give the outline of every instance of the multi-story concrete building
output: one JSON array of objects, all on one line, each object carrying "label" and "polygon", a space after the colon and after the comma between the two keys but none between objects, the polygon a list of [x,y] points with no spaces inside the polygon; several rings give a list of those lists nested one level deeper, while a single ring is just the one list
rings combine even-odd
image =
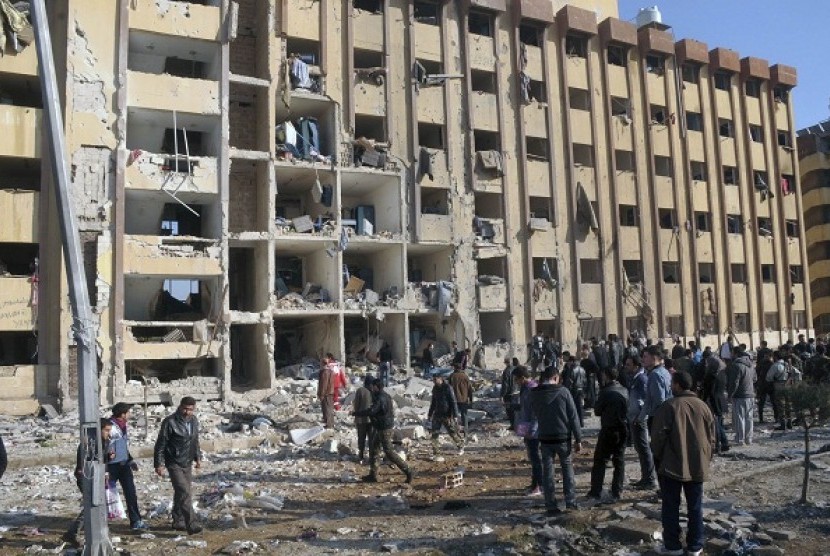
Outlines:
[{"label": "multi-story concrete building", "polygon": [[817,335],[830,335],[830,119],[799,131],[797,140],[801,174],[801,179],[804,210],[804,225],[806,232],[813,317],[813,324]]},{"label": "multi-story concrete building", "polygon": [[[811,318],[790,88],[796,85],[795,69],[678,37],[655,18],[644,17],[640,27],[619,19],[614,0],[468,0],[457,2],[430,0],[120,0],[92,5],[86,0],[51,2],[74,190],[98,332],[103,399],[139,399],[164,400],[186,393],[212,399],[271,387],[278,369],[330,352],[340,359],[360,358],[389,343],[395,363],[407,365],[429,339],[472,346],[488,365],[513,352],[521,356],[535,331],[551,335],[570,348],[590,337],[637,332],[652,338],[702,336],[703,344],[717,345],[730,332],[753,346],[764,338],[775,344],[809,328]],[[14,83],[3,111],[3,135],[18,137],[0,161],[0,176],[13,167],[23,178],[7,186],[29,192],[4,195],[21,225],[4,226],[1,259],[18,263],[8,305],[11,317],[1,319],[7,384],[0,394],[10,408],[52,399],[72,405],[76,372],[52,196],[39,157],[39,96],[33,47],[0,59],[1,84]],[[36,281],[31,276],[39,238],[41,261]]]}]

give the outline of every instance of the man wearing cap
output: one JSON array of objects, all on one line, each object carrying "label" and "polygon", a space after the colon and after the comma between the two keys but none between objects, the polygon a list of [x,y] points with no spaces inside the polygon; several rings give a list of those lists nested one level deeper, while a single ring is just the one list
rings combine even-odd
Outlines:
[{"label": "man wearing cap", "polygon": [[366,385],[372,393],[372,405],[367,409],[350,412],[355,417],[369,417],[373,428],[370,444],[370,455],[371,465],[369,475],[362,477],[363,482],[378,482],[377,474],[381,451],[387,459],[399,468],[406,475],[406,484],[411,484],[413,480],[413,471],[392,447],[394,420],[394,409],[391,397],[383,389],[382,381],[372,378],[367,378]]}]

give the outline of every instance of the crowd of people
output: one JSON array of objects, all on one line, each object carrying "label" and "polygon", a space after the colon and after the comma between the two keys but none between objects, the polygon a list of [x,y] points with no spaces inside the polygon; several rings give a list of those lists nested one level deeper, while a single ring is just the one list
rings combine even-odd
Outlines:
[{"label": "crowd of people", "polygon": [[[623,344],[615,335],[583,344],[576,354],[560,350],[558,344],[538,333],[531,342],[527,363],[508,357],[501,377],[500,392],[509,426],[523,441],[530,467],[529,496],[542,496],[550,517],[578,509],[572,453],[583,452],[583,429],[587,410],[600,419],[586,501],[619,500],[625,488],[658,492],[662,498],[663,554],[701,554],[704,542],[702,507],[703,488],[713,455],[728,451],[731,446],[752,444],[755,415],[762,424],[767,403],[779,431],[796,425],[788,391],[801,380],[821,384],[830,382],[830,360],[825,343],[802,337],[771,350],[764,341],[754,353],[731,338],[714,349],[676,339],[673,346],[630,338]],[[159,476],[169,475],[173,490],[172,528],[193,534],[203,531],[194,514],[191,494],[193,469],[202,466],[195,398],[183,397],[176,411],[163,420],[155,446],[153,468]],[[387,344],[378,377],[367,373],[354,395],[351,410],[357,432],[358,462],[370,465],[365,482],[377,482],[381,456],[400,470],[411,484],[415,471],[393,447],[394,402],[386,391],[391,367],[391,351]],[[428,415],[433,461],[442,462],[440,435],[445,430],[459,454],[463,456],[468,428],[467,411],[472,406],[474,389],[467,373],[471,352],[453,345],[451,374],[435,369],[431,343],[423,352],[424,375],[434,380]],[[129,450],[130,404],[117,403],[100,427],[107,490],[121,486],[132,531],[146,531],[137,497],[133,474],[139,469]],[[330,353],[322,361],[317,394],[326,428],[333,428],[341,394],[348,384],[344,368]],[[75,476],[80,490],[98,456],[92,441],[78,448]],[[625,451],[633,446],[639,463],[639,477],[626,485]],[[681,537],[680,516],[681,492],[686,497],[688,522],[685,553]],[[561,470],[564,503],[559,502],[555,490],[554,469],[556,462]],[[63,538],[74,543],[82,523],[81,513]],[[723,419],[731,412],[733,435],[730,442]],[[0,438],[0,477],[5,468],[6,454]],[[609,461],[613,471],[609,490],[603,490]]]},{"label": "crowd of people", "polygon": [[[762,424],[765,403],[770,401],[777,430],[787,430],[795,425],[789,393],[794,384],[805,380],[819,385],[830,382],[830,364],[825,343],[799,336],[796,344],[789,342],[772,351],[764,341],[754,355],[731,337],[717,348],[700,348],[694,340],[685,345],[678,337],[669,351],[663,344],[629,338],[624,346],[613,334],[605,341],[594,340],[582,346],[578,353],[558,352],[556,344],[538,333],[531,342],[527,367],[514,358],[505,360],[500,392],[511,427],[523,438],[531,470],[530,496],[543,494],[548,514],[557,515],[565,511],[578,509],[571,454],[581,452],[585,410],[592,410],[600,419],[600,429],[594,449],[589,491],[586,500],[601,501],[608,462],[614,470],[610,486],[610,501],[619,500],[625,487],[624,457],[626,448],[633,445],[639,461],[640,477],[629,485],[633,489],[657,491],[662,499],[663,544],[660,554],[702,554],[704,539],[702,504],[704,482],[708,477],[712,456],[731,449],[723,418],[731,408],[734,445],[752,445],[755,410]],[[565,507],[558,503],[553,486],[554,458],[560,462]],[[681,492],[686,497],[688,521],[685,552],[681,538],[680,515]],[[532,378],[542,368],[538,383]]]}]

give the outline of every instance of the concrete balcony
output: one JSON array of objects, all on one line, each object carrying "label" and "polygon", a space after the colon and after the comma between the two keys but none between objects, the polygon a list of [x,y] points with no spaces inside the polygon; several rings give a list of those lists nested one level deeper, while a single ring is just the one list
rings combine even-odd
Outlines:
[{"label": "concrete balcony", "polygon": [[422,177],[420,182],[422,186],[434,188],[450,188],[451,185],[447,160],[447,152],[442,149],[436,149],[426,148],[431,153],[433,181],[427,177]]},{"label": "concrete balcony", "polygon": [[211,41],[219,41],[221,37],[221,17],[219,5],[210,6],[172,0],[161,3],[154,0],[134,0],[129,3],[129,27],[154,33],[174,35],[182,37],[199,39]]},{"label": "concrete balcony", "polygon": [[478,301],[478,308],[482,311],[505,311],[507,308],[507,288],[505,284],[485,285],[477,285]]},{"label": "concrete balcony", "polygon": [[189,175],[187,171],[187,161],[180,157],[179,162],[179,171],[175,172],[175,160],[172,156],[144,153],[126,166],[126,189],[144,190],[157,192],[163,188],[183,192],[218,195],[219,191],[219,184],[217,172],[217,159],[210,157],[191,157],[190,161],[192,168]]},{"label": "concrete balcony", "polygon": [[730,91],[719,89],[715,89],[715,103],[719,117],[732,119],[732,108]]},{"label": "concrete balcony", "polygon": [[178,77],[166,74],[151,74],[134,71],[127,71],[127,77],[128,103],[131,107],[212,115],[220,115],[219,85],[218,81]]},{"label": "concrete balcony", "polygon": [[0,105],[0,135],[3,139],[0,143],[0,156],[5,156],[23,158],[39,158],[41,146],[41,132],[42,110],[35,108],[10,105]]},{"label": "concrete balcony", "polygon": [[476,243],[490,243],[500,245],[505,245],[505,228],[503,219],[497,218],[479,218],[483,225],[491,227],[494,235],[490,238],[482,240],[477,239]]},{"label": "concrete balcony", "polygon": [[[304,2],[291,1],[282,3],[289,5],[283,27],[288,37],[296,37],[318,41],[320,40],[320,2],[312,2],[308,3]],[[280,10],[276,10],[278,14]]]},{"label": "concrete balcony", "polygon": [[420,23],[415,22],[415,54],[416,58],[437,61],[441,61],[441,49],[442,39],[440,26]]},{"label": "concrete balcony", "polygon": [[0,366],[0,412],[5,415],[12,415],[17,416],[30,415],[37,411],[41,403],[35,398],[36,388],[36,377],[40,367],[36,365],[16,365],[12,366]]},{"label": "concrete balcony", "polygon": [[588,81],[587,61],[585,58],[568,56],[564,61],[567,67],[567,78],[569,86],[589,90]]},{"label": "concrete balcony", "polygon": [[498,131],[499,127],[499,117],[497,95],[490,93],[474,92],[471,97],[473,127],[477,130]]},{"label": "concrete balcony", "polygon": [[525,72],[532,79],[539,81],[544,81],[544,73],[542,57],[542,48],[528,45],[526,48],[527,58],[527,64]]},{"label": "concrete balcony", "polygon": [[355,106],[355,112],[362,115],[385,116],[386,112],[386,102],[385,93],[386,89],[385,85],[379,85],[372,83],[364,83],[360,82],[355,84],[354,92]]},{"label": "concrete balcony", "polygon": [[666,80],[664,76],[653,73],[648,73],[646,78],[649,98],[652,102],[660,104],[665,104],[664,99],[666,99]]},{"label": "concrete balcony", "polygon": [[24,190],[0,190],[0,213],[3,217],[0,221],[0,242],[21,243],[38,243],[39,203],[39,192]]},{"label": "concrete balcony", "polygon": [[420,89],[416,96],[417,101],[418,122],[437,124],[443,124],[445,120],[444,87],[425,87]]},{"label": "concrete balcony", "polygon": [[353,16],[353,27],[354,47],[359,48],[373,50],[383,50],[384,32],[384,19],[382,13],[374,13],[356,9]]},{"label": "concrete balcony", "polygon": [[[141,322],[125,321],[122,325],[122,331],[124,358],[128,360],[195,359],[201,357],[216,358],[221,347],[221,342],[215,342],[210,343],[204,339],[198,339],[194,332],[194,323],[166,322]],[[212,333],[211,324],[206,327],[209,338]]]},{"label": "concrete balcony", "polygon": [[572,142],[582,144],[589,145],[593,144],[591,112],[584,110],[570,109],[570,131],[572,135]]},{"label": "concrete balcony", "polygon": [[4,55],[0,57],[0,73],[5,73],[21,75],[38,76],[38,64],[35,44],[31,44],[19,53],[15,53],[9,48]]},{"label": "concrete balcony", "polygon": [[557,254],[557,246],[554,229],[551,227],[546,231],[537,230],[532,232],[530,239],[531,251],[533,257],[549,257],[554,258]]},{"label": "concrete balcony", "polygon": [[217,241],[197,238],[136,235],[125,235],[124,273],[136,275],[174,277],[196,277],[217,276],[222,274],[220,259],[220,248]]},{"label": "concrete balcony", "polygon": [[421,214],[421,229],[419,241],[428,241],[448,243],[452,241],[452,217],[448,215],[425,214]]},{"label": "concrete balcony", "polygon": [[0,331],[30,331],[36,328],[35,313],[31,304],[32,298],[32,285],[31,278],[27,276],[2,276],[0,280]]},{"label": "concrete balcony", "polygon": [[613,65],[608,65],[609,87],[611,95],[623,98],[629,98],[628,83],[628,69],[624,67]]},{"label": "concrete balcony", "polygon": [[534,101],[529,104],[523,106],[522,108],[525,130],[525,135],[532,137],[548,137],[547,114],[547,105]]},{"label": "concrete balcony", "polygon": [[534,311],[535,319],[540,320],[554,319],[559,317],[559,311],[557,301],[557,293],[555,289],[541,288],[539,291],[538,299],[535,299],[534,304]]},{"label": "concrete balcony", "polygon": [[540,160],[529,160],[527,162],[527,178],[529,195],[537,197],[551,197],[550,178],[550,166],[548,162]]},{"label": "concrete balcony", "polygon": [[468,48],[469,50],[469,61],[472,68],[488,71],[492,71],[496,67],[495,48],[495,42],[493,38],[481,35],[473,34],[468,34],[469,40]]}]

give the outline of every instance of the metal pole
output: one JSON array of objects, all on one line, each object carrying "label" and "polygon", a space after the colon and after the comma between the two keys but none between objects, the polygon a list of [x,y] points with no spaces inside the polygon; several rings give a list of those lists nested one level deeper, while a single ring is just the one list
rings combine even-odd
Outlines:
[{"label": "metal pole", "polygon": [[90,310],[88,290],[82,264],[81,245],[75,217],[69,194],[69,179],[63,121],[55,71],[52,46],[44,0],[31,0],[31,7],[43,100],[43,110],[48,147],[62,239],[73,319],[73,331],[76,342],[79,379],[80,442],[86,452],[83,482],[84,524],[85,544],[83,554],[87,556],[109,555],[114,552],[109,539],[104,489],[104,468],[100,434],[98,399],[98,378],[95,345],[95,332]]}]

